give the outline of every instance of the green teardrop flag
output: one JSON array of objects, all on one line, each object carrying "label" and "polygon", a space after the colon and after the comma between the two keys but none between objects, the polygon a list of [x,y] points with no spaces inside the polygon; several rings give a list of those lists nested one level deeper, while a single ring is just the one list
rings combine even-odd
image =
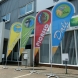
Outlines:
[{"label": "green teardrop flag", "polygon": [[24,50],[28,40],[34,28],[35,22],[34,24],[35,20],[35,17],[33,16],[28,16],[24,18],[22,22],[22,29],[20,41],[20,56]]}]

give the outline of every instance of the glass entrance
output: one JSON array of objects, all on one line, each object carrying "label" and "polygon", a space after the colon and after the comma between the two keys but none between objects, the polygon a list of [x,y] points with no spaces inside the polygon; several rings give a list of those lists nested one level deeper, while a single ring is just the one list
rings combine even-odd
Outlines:
[{"label": "glass entrance", "polygon": [[47,35],[45,36],[40,48],[40,62],[43,63],[49,63],[49,35]]},{"label": "glass entrance", "polygon": [[[62,53],[68,53],[69,59],[68,64],[72,65],[76,65],[76,57],[75,44],[74,31],[70,31],[66,32],[62,41]],[[65,62],[62,63],[65,64]]]}]

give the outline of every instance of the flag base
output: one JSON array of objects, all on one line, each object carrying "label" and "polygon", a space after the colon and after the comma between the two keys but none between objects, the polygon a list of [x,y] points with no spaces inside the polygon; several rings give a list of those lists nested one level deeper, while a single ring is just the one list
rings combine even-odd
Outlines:
[{"label": "flag base", "polygon": [[8,67],[4,66],[3,69],[8,69]]},{"label": "flag base", "polygon": [[14,70],[18,71],[22,71],[21,70],[20,68],[18,68]]},{"label": "flag base", "polygon": [[39,74],[37,71],[33,70],[29,72],[31,73],[35,73]]},{"label": "flag base", "polygon": [[52,74],[47,74],[45,75],[49,77],[47,78],[56,77],[54,78],[59,78],[59,77],[51,73]]},{"label": "flag base", "polygon": [[9,68],[5,65],[5,66],[1,68],[5,69],[7,69]]}]

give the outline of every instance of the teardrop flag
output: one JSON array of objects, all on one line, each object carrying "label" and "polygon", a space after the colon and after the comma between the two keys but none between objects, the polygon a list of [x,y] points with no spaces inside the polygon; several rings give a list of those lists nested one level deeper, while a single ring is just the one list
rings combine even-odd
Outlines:
[{"label": "teardrop flag", "polygon": [[50,26],[51,22],[51,12],[48,10],[43,10],[39,12],[36,16],[36,21],[35,34],[35,39],[34,37],[35,41],[35,57],[36,55],[39,50],[41,44],[47,31]]},{"label": "teardrop flag", "polygon": [[13,23],[10,30],[10,34],[8,43],[7,54],[7,58],[9,56],[15,46],[17,42],[20,38],[21,30],[21,23],[17,22]]},{"label": "teardrop flag", "polygon": [[20,41],[20,56],[24,50],[28,40],[34,28],[35,22],[35,17],[33,16],[28,16],[24,18],[22,22],[22,29]]},{"label": "teardrop flag", "polygon": [[74,13],[74,9],[75,10],[73,5],[71,3],[67,2],[62,2],[60,3],[59,3],[55,6],[54,7],[52,11],[52,52],[55,53],[63,37],[65,32],[69,25],[70,20]]}]

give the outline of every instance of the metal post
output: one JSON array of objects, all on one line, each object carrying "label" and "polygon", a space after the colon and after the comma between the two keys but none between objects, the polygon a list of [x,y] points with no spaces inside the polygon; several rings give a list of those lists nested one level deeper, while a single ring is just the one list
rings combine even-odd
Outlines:
[{"label": "metal post", "polygon": [[66,75],[67,73],[67,61],[64,62],[66,63],[65,65],[66,71]]},{"label": "metal post", "polygon": [[34,59],[36,58],[34,58],[35,46],[35,39],[33,38],[34,43],[33,48],[33,70],[29,72],[34,73],[38,73],[38,72],[34,70]]},{"label": "metal post", "polygon": [[[46,75],[49,77],[47,78],[54,77],[56,76],[52,73],[52,46],[50,44],[51,50],[51,54],[50,58],[51,66],[51,73]],[[51,34],[50,37],[51,39]],[[51,42],[52,44],[52,39]]]},{"label": "metal post", "polygon": [[[50,35],[50,38],[51,40],[50,40],[51,41],[50,48],[51,49],[51,56],[50,56],[51,57],[50,60],[51,60],[51,69],[52,69],[52,46],[51,45],[52,44],[52,30],[51,30],[51,35]],[[60,78],[54,74],[52,73],[52,70],[51,70],[51,73],[50,74],[46,74],[46,76],[48,76],[48,78],[51,78],[52,77]],[[51,24],[50,25],[52,27]],[[51,28],[52,29],[52,28]]]},{"label": "metal post", "polygon": [[[2,68],[7,69],[9,68],[6,66],[7,64],[7,54],[6,52],[6,57],[5,66]],[[8,52],[8,51],[7,50],[7,52]]]},{"label": "metal post", "polygon": [[[6,67],[7,63],[7,59],[8,49],[8,45],[7,47],[7,51],[5,55],[6,55],[5,58],[6,56],[5,65],[3,68],[5,69],[8,69],[7,65]],[[8,41],[9,43],[9,40]]]},{"label": "metal post", "polygon": [[19,55],[20,51],[19,50],[20,50],[19,41],[18,39],[18,67],[18,68],[14,70],[19,71],[21,71],[20,67],[19,69],[19,64],[20,56]]},{"label": "metal post", "polygon": [[11,62],[13,58],[13,51],[12,49],[12,53]]}]

